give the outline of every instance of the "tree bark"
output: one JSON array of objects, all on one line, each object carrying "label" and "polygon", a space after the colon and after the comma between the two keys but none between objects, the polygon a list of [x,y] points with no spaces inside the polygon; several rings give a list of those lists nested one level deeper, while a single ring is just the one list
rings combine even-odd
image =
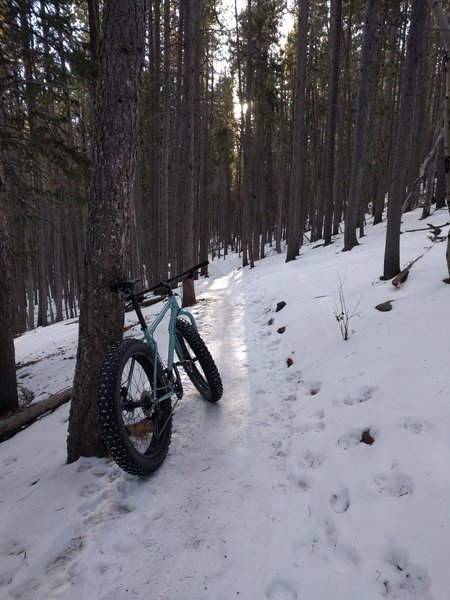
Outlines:
[{"label": "tree bark", "polygon": [[426,5],[424,0],[413,0],[411,19],[407,42],[407,49],[400,98],[399,118],[396,143],[394,151],[392,175],[389,193],[383,279],[389,279],[396,276],[400,271],[400,231],[405,179],[405,171],[407,167],[405,159],[407,155],[410,136],[411,118],[414,107],[416,85],[419,62],[422,54],[426,12]]},{"label": "tree bark", "polygon": [[307,44],[309,7],[309,0],[298,0],[299,17],[296,50],[296,67],[294,97],[292,168],[289,209],[289,220],[287,242],[288,246],[287,251],[286,262],[294,260],[299,253],[303,235],[301,218],[302,214],[302,187],[305,156],[305,122]]},{"label": "tree bark", "polygon": [[[184,99],[184,111],[182,143],[184,159],[182,195],[181,200],[183,228],[181,267],[183,271],[193,266],[195,261],[194,250],[194,221],[195,181],[194,163],[195,159],[195,106],[195,79],[198,75],[195,66],[195,38],[198,21],[198,3],[194,0],[181,0],[184,16],[184,67],[183,71]],[[194,283],[194,279],[188,278],[183,282],[183,307],[193,305],[196,301]]]},{"label": "tree bark", "polygon": [[[447,196],[447,204],[450,213],[450,72],[448,64],[450,57],[450,27],[446,16],[442,8],[441,3],[437,0],[428,0],[428,2],[437,22],[445,47],[445,61],[444,65],[446,78],[446,83],[444,103],[444,113],[443,117],[444,125],[444,149],[445,173]],[[450,231],[447,238],[446,260],[450,280]]]},{"label": "tree bark", "polygon": [[365,146],[368,112],[368,104],[369,78],[373,60],[373,48],[375,39],[376,17],[376,0],[367,0],[364,21],[364,34],[360,62],[356,114],[356,121],[354,139],[352,151],[351,172],[350,185],[346,210],[344,242],[344,251],[350,250],[358,244],[356,234],[361,198],[361,189],[365,152]]},{"label": "tree bark", "polygon": [[324,171],[322,177],[320,203],[325,207],[324,230],[324,241],[326,246],[331,243],[332,233],[332,223],[334,207],[334,173],[335,145],[337,113],[339,70],[340,41],[341,35],[341,16],[342,0],[331,0],[330,31],[330,74],[326,125],[324,149]]},{"label": "tree bark", "polygon": [[104,455],[104,448],[98,432],[96,402],[99,372],[108,346],[121,338],[123,325],[123,305],[118,296],[110,293],[109,286],[111,282],[127,275],[127,252],[136,158],[139,101],[145,46],[145,0],[105,0],[101,35],[99,46],[99,71],[96,109],[93,175],[90,196],[87,243],[85,257],[85,277],[80,309],[79,340],[68,436],[68,462],[73,462],[81,456]]},{"label": "tree bark", "polygon": [[0,380],[1,384],[0,401],[0,415],[18,407],[18,402],[15,359],[14,345],[13,341],[15,317],[15,299],[12,269],[11,252],[7,222],[7,204],[6,199],[7,195],[4,168],[3,150],[0,146],[0,283],[0,349]]}]

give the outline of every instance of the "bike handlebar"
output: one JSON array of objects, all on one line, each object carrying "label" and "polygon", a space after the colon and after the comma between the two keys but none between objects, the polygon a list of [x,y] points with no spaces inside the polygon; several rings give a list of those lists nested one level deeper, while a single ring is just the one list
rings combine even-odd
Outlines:
[{"label": "bike handlebar", "polygon": [[159,288],[159,287],[163,287],[168,284],[172,282],[185,276],[188,278],[193,278],[194,272],[208,265],[210,261],[206,260],[192,267],[188,270],[175,276],[168,279],[162,280],[157,284],[145,290],[142,290],[138,295],[140,296]]}]

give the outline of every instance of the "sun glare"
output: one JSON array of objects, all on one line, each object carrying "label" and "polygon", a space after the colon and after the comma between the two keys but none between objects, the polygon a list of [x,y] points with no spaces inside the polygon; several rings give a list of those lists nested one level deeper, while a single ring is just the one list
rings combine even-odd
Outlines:
[{"label": "sun glare", "polygon": [[243,103],[242,105],[238,102],[234,104],[234,108],[233,113],[236,120],[239,120],[241,117],[241,111],[242,109],[242,114],[245,115],[248,109],[248,105],[247,103]]}]

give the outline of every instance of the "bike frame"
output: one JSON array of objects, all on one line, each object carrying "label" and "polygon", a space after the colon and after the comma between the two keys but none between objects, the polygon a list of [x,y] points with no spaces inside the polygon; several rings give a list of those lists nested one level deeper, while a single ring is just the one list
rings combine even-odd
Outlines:
[{"label": "bike frame", "polygon": [[[193,315],[189,312],[180,308],[175,293],[168,296],[166,304],[153,321],[151,325],[146,328],[143,332],[145,341],[154,353],[154,395],[156,395],[156,374],[157,368],[158,346],[157,342],[154,337],[154,333],[166,314],[170,311],[170,317],[168,327],[168,348],[167,359],[165,365],[167,373],[170,374],[173,372],[175,347],[176,342],[175,329],[176,319],[180,316],[184,316],[188,318],[195,329],[198,329]],[[161,398],[158,398],[158,402],[173,395],[173,388],[172,391]],[[171,379],[168,384],[172,384]]]},{"label": "bike frame", "polygon": [[[152,401],[156,404],[173,396],[176,392],[174,384],[173,372],[175,364],[174,361],[174,356],[176,349],[176,338],[175,331],[176,319],[181,316],[187,317],[194,328],[197,330],[197,325],[193,316],[190,312],[183,309],[178,305],[177,295],[173,293],[172,289],[168,287],[168,295],[165,306],[162,309],[156,316],[150,325],[147,325],[144,318],[140,307],[134,294],[130,299],[140,322],[143,333],[143,340],[150,348],[154,355],[153,368],[153,378]],[[158,344],[154,337],[154,333],[168,312],[170,312],[168,328],[168,335],[169,339],[167,357],[165,367],[167,378],[167,383],[170,389],[163,396],[157,397],[157,370],[159,353],[158,352]],[[134,368],[134,364],[130,367],[129,380],[131,382]]]},{"label": "bike frame", "polygon": [[[178,364],[174,362],[174,354],[177,350],[177,342],[175,333],[176,319],[180,316],[186,316],[196,331],[197,325],[192,314],[180,307],[177,299],[178,295],[173,292],[169,283],[185,276],[193,277],[195,271],[207,265],[208,260],[197,265],[191,269],[172,278],[162,281],[148,289],[141,292],[137,295],[133,292],[134,283],[139,280],[120,282],[111,285],[111,290],[125,293],[126,299],[132,303],[143,332],[143,340],[149,347],[154,354],[152,400],[156,404],[173,396],[177,391],[173,374]],[[154,333],[165,316],[170,310],[170,315],[168,329],[169,341],[167,358],[165,369],[168,391],[162,397],[157,397],[157,371],[159,355],[157,342],[154,337]],[[146,322],[139,303],[147,292],[151,292],[161,287],[165,289],[167,293],[164,306],[149,326]],[[128,377],[130,385],[135,365],[133,360]],[[180,381],[176,370],[176,380]]]}]

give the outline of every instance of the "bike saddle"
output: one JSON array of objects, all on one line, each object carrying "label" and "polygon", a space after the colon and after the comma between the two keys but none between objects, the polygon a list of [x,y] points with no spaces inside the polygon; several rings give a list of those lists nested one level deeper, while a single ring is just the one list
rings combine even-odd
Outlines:
[{"label": "bike saddle", "polygon": [[135,284],[141,280],[137,278],[135,279],[127,280],[123,280],[110,284],[110,288],[111,292],[133,293],[134,288]]}]

